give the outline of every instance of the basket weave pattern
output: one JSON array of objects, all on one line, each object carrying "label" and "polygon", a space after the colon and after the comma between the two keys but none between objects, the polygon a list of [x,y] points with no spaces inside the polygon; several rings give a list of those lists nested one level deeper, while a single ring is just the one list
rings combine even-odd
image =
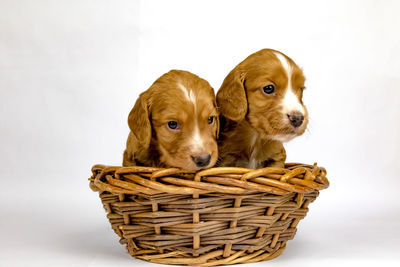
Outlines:
[{"label": "basket weave pattern", "polygon": [[173,168],[167,169],[147,167],[109,167],[96,164],[92,169],[93,175],[90,179],[90,187],[99,193],[113,229],[127,246],[128,252],[134,257],[157,263],[189,265],[212,266],[224,264],[247,263],[271,259],[281,254],[285,247],[287,241],[293,239],[299,221],[306,216],[309,204],[316,199],[320,190],[329,187],[325,169],[315,165],[287,164],[285,169],[269,167],[257,170],[233,167],[219,167],[192,173]]}]

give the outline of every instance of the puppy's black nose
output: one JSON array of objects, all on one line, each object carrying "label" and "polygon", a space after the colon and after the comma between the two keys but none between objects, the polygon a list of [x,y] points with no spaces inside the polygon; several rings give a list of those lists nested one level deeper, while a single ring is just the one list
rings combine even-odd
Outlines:
[{"label": "puppy's black nose", "polygon": [[210,163],[211,155],[209,154],[204,154],[206,155],[195,156],[197,157],[192,157],[197,167],[202,167],[206,166]]},{"label": "puppy's black nose", "polygon": [[292,126],[296,128],[303,124],[304,119],[304,115],[299,112],[294,112],[287,115]]}]

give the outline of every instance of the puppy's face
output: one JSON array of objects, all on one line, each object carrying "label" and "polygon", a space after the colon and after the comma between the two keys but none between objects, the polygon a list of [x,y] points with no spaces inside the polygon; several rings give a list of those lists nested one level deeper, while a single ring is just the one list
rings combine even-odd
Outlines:
[{"label": "puppy's face", "polygon": [[[305,79],[301,69],[289,58],[283,54],[277,51],[266,49],[251,55],[241,63],[229,74],[221,88],[222,93],[218,92],[218,103],[221,107],[221,112],[229,118],[230,107],[224,98],[242,91],[241,96],[232,99],[237,102],[241,102],[239,112],[233,113],[233,120],[247,119],[252,127],[257,131],[262,138],[276,140],[284,142],[304,133],[308,122],[308,112],[302,101]],[[233,90],[229,93],[223,92],[225,90]],[[229,82],[229,79],[237,80],[234,82]],[[231,100],[230,104],[234,104]]]},{"label": "puppy's face", "polygon": [[218,115],[214,93],[208,82],[189,72],[173,70],[159,78],[148,91],[148,99],[149,119],[151,123],[152,131],[152,139],[158,149],[160,156],[160,161],[165,165],[169,167],[177,167],[191,171],[211,167],[215,164],[218,156],[217,145],[216,141],[218,128]]}]

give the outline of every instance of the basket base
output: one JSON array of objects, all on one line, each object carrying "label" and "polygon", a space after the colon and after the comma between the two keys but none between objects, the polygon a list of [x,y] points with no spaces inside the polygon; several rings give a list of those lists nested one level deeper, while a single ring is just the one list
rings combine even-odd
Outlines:
[{"label": "basket base", "polygon": [[279,248],[275,251],[271,253],[265,250],[259,250],[251,252],[245,251],[244,250],[235,252],[230,256],[225,258],[221,257],[223,250],[219,250],[213,251],[201,256],[197,257],[193,257],[187,254],[182,257],[178,256],[183,256],[181,252],[176,251],[165,253],[146,255],[139,255],[148,253],[151,251],[136,251],[133,256],[139,259],[145,260],[154,263],[176,265],[203,266],[208,266],[227,265],[243,263],[252,263],[262,261],[271,260],[281,255],[286,247],[286,242],[282,242]]}]

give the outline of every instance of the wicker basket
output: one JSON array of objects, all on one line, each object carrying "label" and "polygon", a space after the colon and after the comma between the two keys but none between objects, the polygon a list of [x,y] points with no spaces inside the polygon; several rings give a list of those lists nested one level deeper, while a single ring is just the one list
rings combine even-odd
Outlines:
[{"label": "wicker basket", "polygon": [[211,266],[225,264],[248,263],[271,259],[280,255],[286,246],[286,242],[295,236],[297,223],[307,215],[309,203],[315,200],[320,190],[328,187],[329,183],[326,177],[326,170],[316,165],[294,164],[286,164],[285,169],[270,167],[256,170],[233,167],[221,167],[208,169],[195,173],[173,168],[167,169],[147,167],[110,167],[96,164],[92,169],[93,175],[90,179],[90,187],[99,193],[113,229],[121,238],[120,242],[126,244],[128,252],[134,257],[156,263],[169,264]]}]

